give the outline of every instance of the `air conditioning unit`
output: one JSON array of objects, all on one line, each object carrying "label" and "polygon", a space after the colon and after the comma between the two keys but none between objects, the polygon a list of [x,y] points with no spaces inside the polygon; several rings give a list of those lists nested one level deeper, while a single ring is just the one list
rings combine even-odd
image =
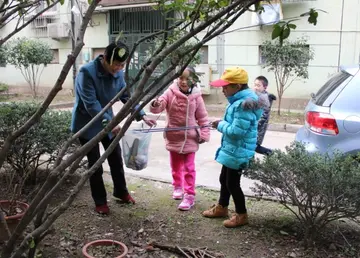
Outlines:
[{"label": "air conditioning unit", "polygon": [[195,70],[198,75],[199,75],[201,92],[202,92],[203,95],[210,95],[210,88],[211,72],[212,74],[210,65],[206,64],[200,64],[195,67]]},{"label": "air conditioning unit", "polygon": [[60,39],[69,38],[70,33],[69,24],[67,23],[51,23],[47,25],[47,29],[48,37],[51,38],[56,39]]}]

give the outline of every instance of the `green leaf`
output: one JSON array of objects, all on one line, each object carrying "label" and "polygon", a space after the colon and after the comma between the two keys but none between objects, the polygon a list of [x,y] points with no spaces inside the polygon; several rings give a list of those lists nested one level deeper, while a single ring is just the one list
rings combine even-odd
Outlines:
[{"label": "green leaf", "polygon": [[91,4],[92,2],[92,0],[88,0],[88,4]]},{"label": "green leaf", "polygon": [[287,39],[290,35],[290,29],[291,28],[287,27],[285,28],[284,28],[282,32],[281,37],[282,40]]},{"label": "green leaf", "polygon": [[313,26],[317,25],[317,21],[318,13],[314,13],[316,14],[311,14],[309,18],[308,17],[308,21],[309,23],[315,25]]},{"label": "green leaf", "polygon": [[298,27],[294,24],[288,24],[288,27],[292,29],[296,29]]},{"label": "green leaf", "polygon": [[283,28],[281,27],[277,24],[275,25],[274,25],[272,33],[272,38],[273,40],[280,36],[282,33]]},{"label": "green leaf", "polygon": [[264,8],[260,2],[256,2],[258,3],[255,3],[255,12],[258,12],[260,15],[264,10]]},{"label": "green leaf", "polygon": [[228,6],[229,2],[226,0],[222,0],[219,2],[219,6],[223,8],[224,7]]},{"label": "green leaf", "polygon": [[315,27],[317,24],[318,12],[314,9],[312,7],[308,13],[309,16],[308,21],[309,23],[314,25]]},{"label": "green leaf", "polygon": [[66,0],[60,0],[60,4],[63,5],[65,1]]},{"label": "green leaf", "polygon": [[35,242],[33,238],[32,238],[29,244],[29,248],[31,249],[35,248]]}]

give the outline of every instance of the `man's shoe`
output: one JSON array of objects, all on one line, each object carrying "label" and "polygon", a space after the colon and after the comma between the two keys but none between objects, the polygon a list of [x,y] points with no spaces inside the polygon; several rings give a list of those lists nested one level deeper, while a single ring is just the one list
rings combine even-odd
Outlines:
[{"label": "man's shoe", "polygon": [[202,213],[203,216],[209,218],[215,218],[228,217],[228,208],[223,206],[219,204],[209,207],[211,208],[203,212]]},{"label": "man's shoe", "polygon": [[244,214],[240,214],[236,213],[234,214],[233,214],[231,218],[223,222],[223,225],[228,228],[233,228],[242,226],[248,224],[248,217],[246,213]]},{"label": "man's shoe", "polygon": [[127,194],[121,197],[114,196],[117,200],[118,201],[122,203],[133,204],[137,203],[135,201],[130,194]]},{"label": "man's shoe", "polygon": [[100,214],[103,215],[108,215],[110,211],[108,205],[106,204],[102,205],[100,205],[95,207],[95,211]]}]

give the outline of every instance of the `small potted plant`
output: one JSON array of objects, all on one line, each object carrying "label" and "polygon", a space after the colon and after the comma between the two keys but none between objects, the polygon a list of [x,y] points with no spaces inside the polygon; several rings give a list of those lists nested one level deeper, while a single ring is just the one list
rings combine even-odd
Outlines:
[{"label": "small potted plant", "polygon": [[126,245],[121,242],[109,239],[102,239],[100,240],[96,240],[86,244],[82,249],[82,253],[85,258],[122,258],[126,256],[128,252],[128,249]]},{"label": "small potted plant", "polygon": [[0,200],[0,242],[7,241],[18,224],[22,218],[29,206],[28,204],[17,200],[20,194],[19,189],[15,184],[14,192],[10,200]]}]

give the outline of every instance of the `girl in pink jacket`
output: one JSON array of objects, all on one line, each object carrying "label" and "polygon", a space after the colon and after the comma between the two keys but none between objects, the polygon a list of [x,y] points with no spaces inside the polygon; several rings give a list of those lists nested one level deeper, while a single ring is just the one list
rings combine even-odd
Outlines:
[{"label": "girl in pink jacket", "polygon": [[[173,183],[174,188],[172,198],[178,200],[183,199],[178,208],[181,210],[190,210],[195,203],[195,180],[196,176],[195,163],[195,152],[197,152],[201,143],[209,141],[210,135],[210,127],[202,127],[198,129],[194,129],[171,131],[165,131],[164,136],[166,143],[166,148],[170,153],[170,163],[172,171]],[[189,67],[184,70],[182,75],[157,99],[152,102],[149,109],[153,113],[160,113],[165,110],[167,114],[167,128],[205,126],[209,125],[208,115],[205,106],[201,93],[200,88],[196,86],[196,79],[197,77],[193,68]]]}]

